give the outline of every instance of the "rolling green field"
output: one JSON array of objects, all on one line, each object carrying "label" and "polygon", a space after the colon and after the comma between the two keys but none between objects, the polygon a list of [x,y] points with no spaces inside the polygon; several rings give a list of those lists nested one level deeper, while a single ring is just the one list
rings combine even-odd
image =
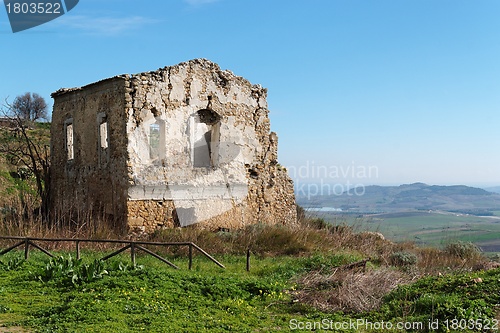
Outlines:
[{"label": "rolling green field", "polygon": [[413,241],[419,244],[440,247],[450,242],[457,241],[473,242],[485,252],[500,252],[500,218],[496,217],[500,215],[497,210],[494,217],[482,217],[467,215],[456,214],[445,212],[412,212],[383,214],[359,216],[345,216],[329,213],[321,213],[321,216],[331,222],[337,224],[346,223],[353,226],[358,230],[363,230],[376,231],[380,232],[390,239],[396,241]]}]

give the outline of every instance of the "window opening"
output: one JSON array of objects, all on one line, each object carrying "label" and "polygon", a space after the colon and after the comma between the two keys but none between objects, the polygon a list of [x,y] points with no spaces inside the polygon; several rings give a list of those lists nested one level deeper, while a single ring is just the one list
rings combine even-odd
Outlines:
[{"label": "window opening", "polygon": [[67,160],[70,161],[74,159],[74,136],[73,123],[71,118],[70,120],[66,121],[65,125],[66,139],[66,144]]},{"label": "window opening", "polygon": [[148,131],[149,157],[152,163],[158,165],[165,165],[166,151],[165,128],[165,122],[162,120],[156,120],[156,122],[149,125]]},{"label": "window opening", "polygon": [[105,113],[99,113],[97,118],[98,126],[98,152],[99,164],[102,165],[108,162],[109,158],[109,134],[107,118]]},{"label": "window opening", "polygon": [[108,148],[108,125],[106,121],[104,122],[103,122],[99,125],[100,141],[100,146],[103,150],[104,149]]},{"label": "window opening", "polygon": [[149,130],[149,137],[150,153],[150,157],[153,161],[154,160],[159,158],[160,136],[160,128],[159,124],[155,123],[150,125]]},{"label": "window opening", "polygon": [[213,167],[217,166],[218,160],[218,152],[217,150],[219,138],[220,122],[220,116],[212,110],[206,109],[202,109],[195,114],[193,127],[194,127],[192,151],[193,167]]}]

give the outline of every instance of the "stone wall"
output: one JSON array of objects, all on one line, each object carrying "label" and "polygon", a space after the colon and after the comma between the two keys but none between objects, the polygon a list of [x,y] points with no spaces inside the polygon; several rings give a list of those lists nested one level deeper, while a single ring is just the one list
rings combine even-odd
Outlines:
[{"label": "stone wall", "polygon": [[[51,130],[51,193],[52,199],[51,208],[53,218],[71,220],[93,218],[112,220],[113,224],[126,226],[128,177],[126,124],[124,120],[125,96],[124,78],[117,77],[92,84],[83,88],[69,89],[62,89],[52,94],[54,101]],[[106,149],[100,147],[99,126],[103,116],[108,125]],[[68,158],[67,127],[71,124],[73,128],[73,159]]]},{"label": "stone wall", "polygon": [[147,230],[152,230],[164,228],[170,228],[179,227],[178,222],[175,216],[175,209],[173,201],[138,200],[134,201],[130,201],[127,203],[128,209],[128,225],[131,230],[135,231],[144,232]]},{"label": "stone wall", "polygon": [[[205,59],[197,59],[174,66],[135,75],[124,75],[101,81],[82,88],[61,90],[53,94],[55,100],[52,131],[54,210],[64,211],[73,209],[85,211],[91,207],[135,230],[150,232],[158,228],[168,228],[194,224],[211,229],[224,228],[236,228],[255,223],[289,224],[296,222],[295,203],[292,181],[277,161],[277,135],[270,130],[265,89],[227,71],[222,71],[219,66]],[[66,126],[69,120],[73,123],[75,156],[70,162],[67,157]],[[103,149],[102,117],[105,117],[108,140]]]},{"label": "stone wall", "polygon": [[[277,135],[271,132],[266,99],[267,90],[227,71],[222,71],[218,65],[203,59],[198,59],[152,72],[129,77],[128,122],[127,132],[130,139],[129,151],[131,171],[131,185],[129,189],[129,199],[136,201],[173,201],[181,226],[202,222],[203,226],[211,229],[240,227],[254,223],[274,223],[287,224],[296,222],[295,203],[292,182],[285,170],[277,164]],[[196,167],[193,158],[193,135],[197,112],[209,109],[219,121],[218,127],[219,143],[217,154],[218,166],[203,168]],[[165,132],[165,151],[161,153],[162,163],[156,163],[148,156],[147,141],[148,127],[155,123],[160,124],[159,128]],[[151,216],[145,223],[147,230],[155,223]],[[129,209],[129,216],[136,214]]]}]

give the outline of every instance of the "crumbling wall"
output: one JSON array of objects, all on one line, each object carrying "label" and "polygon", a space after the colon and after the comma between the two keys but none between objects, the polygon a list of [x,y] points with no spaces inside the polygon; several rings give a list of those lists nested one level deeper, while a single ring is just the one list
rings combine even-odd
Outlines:
[{"label": "crumbling wall", "polygon": [[[158,215],[151,213],[137,215],[137,206],[141,204],[143,212],[156,207],[150,201],[163,202],[173,202],[174,212],[181,226],[202,222],[203,226],[214,229],[221,227],[232,228],[259,222],[288,224],[296,221],[293,185],[285,170],[279,167],[277,160],[277,135],[270,132],[266,95],[266,89],[252,84],[228,71],[223,71],[215,64],[202,58],[152,72],[130,76],[128,90],[130,95],[127,106],[128,121],[130,181],[129,196],[133,203],[129,203],[129,221],[134,221],[134,227],[138,227],[138,221],[143,221],[143,230],[149,230],[152,225],[173,225],[170,210],[164,212],[163,221],[158,221]],[[215,149],[217,164],[211,167],[197,167],[192,139],[196,136],[196,118],[200,110],[218,119],[217,129],[218,143]],[[148,131],[155,122],[165,134],[165,151],[161,153],[161,161],[154,160],[149,156]]]},{"label": "crumbling wall", "polygon": [[[123,78],[118,77],[92,84],[83,88],[69,89],[62,89],[52,94],[54,101],[51,130],[51,210],[55,219],[76,220],[84,220],[90,218],[106,220],[125,226],[127,210],[127,189],[128,185],[127,150],[128,141],[126,135],[124,108],[125,87]],[[68,138],[72,141],[72,157],[68,156]],[[71,125],[71,134],[66,128]],[[99,133],[102,128],[106,133]]]},{"label": "crumbling wall", "polygon": [[252,223],[288,224],[296,222],[295,203],[292,181],[277,160],[277,135],[270,130],[265,89],[227,71],[222,71],[219,66],[205,59],[197,59],[151,72],[113,77],[81,88],[59,90],[53,94],[54,102],[52,133],[52,210],[58,214],[88,216],[95,214],[116,221],[124,228],[149,232],[159,228],[169,228],[194,224],[212,229],[223,228],[239,228]]}]

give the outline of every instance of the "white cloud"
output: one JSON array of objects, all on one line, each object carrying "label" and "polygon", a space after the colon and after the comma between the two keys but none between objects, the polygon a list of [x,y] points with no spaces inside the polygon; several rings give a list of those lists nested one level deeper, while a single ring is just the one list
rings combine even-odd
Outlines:
[{"label": "white cloud", "polygon": [[141,27],[150,24],[156,23],[159,21],[141,16],[121,17],[95,17],[83,15],[66,15],[54,21],[58,23],[58,24],[72,29],[79,30],[85,33],[91,34],[108,35],[116,35],[124,32],[136,30]]}]

